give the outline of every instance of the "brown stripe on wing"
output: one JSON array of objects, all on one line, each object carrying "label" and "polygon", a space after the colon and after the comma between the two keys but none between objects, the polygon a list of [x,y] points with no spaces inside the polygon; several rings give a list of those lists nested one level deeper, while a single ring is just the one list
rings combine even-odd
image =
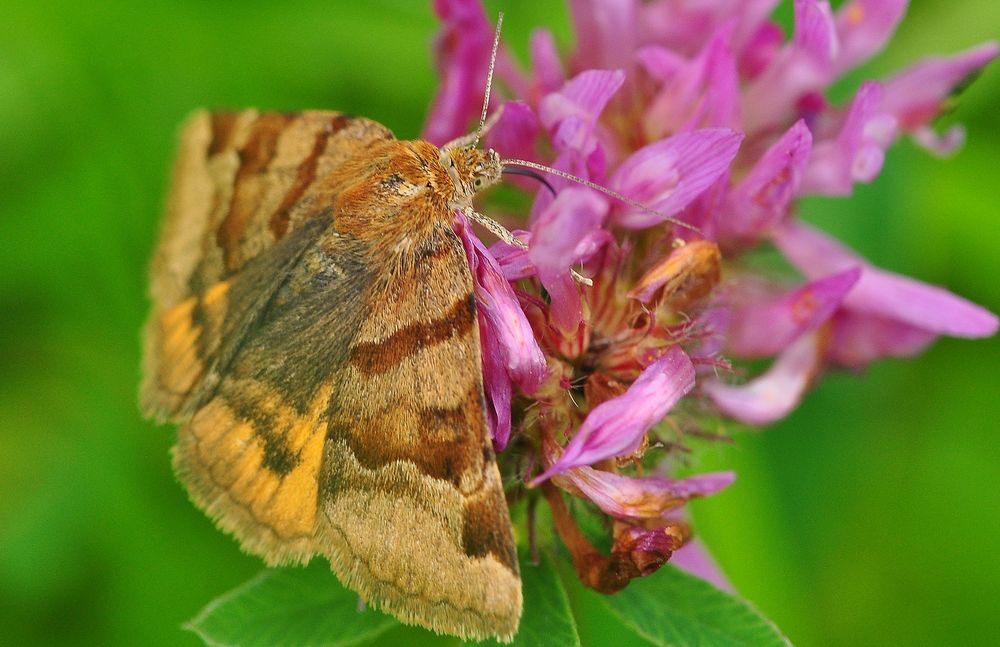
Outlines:
[{"label": "brown stripe on wing", "polygon": [[222,112],[211,114],[211,122],[210,126],[211,134],[211,138],[209,146],[206,155],[210,157],[223,151],[230,147],[232,142],[238,120],[242,113],[238,112]]},{"label": "brown stripe on wing", "polygon": [[238,151],[239,165],[234,181],[233,191],[228,212],[216,233],[216,239],[223,252],[225,264],[228,269],[234,269],[239,260],[239,249],[246,226],[259,204],[262,188],[256,180],[256,176],[264,172],[277,152],[277,146],[280,135],[295,116],[294,114],[266,113],[261,115],[253,125],[248,139],[244,146]]},{"label": "brown stripe on wing", "polygon": [[[253,430],[253,436],[261,445],[263,453],[261,460],[261,467],[265,468],[278,477],[285,477],[301,463],[301,450],[295,451],[290,448],[283,432],[287,425],[287,421],[271,407],[262,406],[269,401],[255,398],[247,398],[237,391],[224,400],[233,413],[235,419],[251,426]],[[275,398],[279,397],[276,393]]]},{"label": "brown stripe on wing", "polygon": [[463,515],[462,540],[464,553],[471,557],[484,557],[489,554],[493,556],[513,573],[519,573],[518,560],[511,530],[509,511],[500,487],[485,489],[476,495],[467,499],[464,506]]},{"label": "brown stripe on wing", "polygon": [[441,317],[428,321],[413,323],[396,331],[384,339],[375,342],[365,341],[356,343],[351,350],[350,363],[360,372],[367,375],[380,374],[390,370],[401,361],[419,351],[442,343],[450,339],[467,334],[476,320],[474,295],[470,293],[463,299],[457,299],[448,311]]},{"label": "brown stripe on wing", "polygon": [[[461,494],[463,502],[460,514],[461,544],[458,548],[468,557],[481,558],[491,555],[513,573],[518,573],[517,557],[506,503],[491,441],[487,434],[481,386],[477,379],[460,405],[453,407],[414,407],[401,403],[387,410],[373,411],[364,419],[333,418],[327,432],[327,447],[340,446],[352,456],[359,466],[376,474],[396,474],[395,464],[413,465],[424,478],[448,482]],[[334,499],[363,485],[344,480],[334,469],[323,486],[327,497]],[[367,483],[366,489],[384,487],[387,495],[398,496],[393,480]]]},{"label": "brown stripe on wing", "polygon": [[284,196],[280,204],[270,218],[270,227],[276,239],[280,239],[287,231],[289,224],[291,210],[316,178],[318,164],[320,157],[326,150],[329,139],[338,132],[344,129],[351,122],[353,118],[347,115],[339,114],[332,119],[327,127],[322,129],[317,133],[313,147],[308,156],[302,161],[297,170],[294,183]]},{"label": "brown stripe on wing", "polygon": [[263,384],[249,380],[225,380],[218,396],[199,409],[181,429],[174,453],[175,469],[194,499],[226,530],[237,535],[246,550],[261,554],[269,564],[307,560],[315,551],[313,545],[325,427],[321,419],[328,406],[330,387],[321,389],[306,413],[302,415],[283,405],[279,394]]},{"label": "brown stripe on wing", "polygon": [[332,421],[327,434],[328,439],[345,441],[361,465],[373,470],[398,461],[413,463],[425,476],[449,482],[465,495],[480,491],[483,483],[483,469],[493,465],[493,455],[489,439],[484,436],[485,423],[480,383],[472,384],[464,401],[453,407],[415,407],[407,403],[398,403],[385,410],[374,411],[365,419],[344,419]]}]

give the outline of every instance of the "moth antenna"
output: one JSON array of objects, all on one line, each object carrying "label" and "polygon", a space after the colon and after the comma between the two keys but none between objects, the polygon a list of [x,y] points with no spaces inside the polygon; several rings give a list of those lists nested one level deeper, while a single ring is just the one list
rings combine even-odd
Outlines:
[{"label": "moth antenna", "polygon": [[503,20],[504,16],[503,12],[499,12],[491,52],[486,85],[480,120],[473,143],[473,147],[478,146],[485,126],[490,98],[495,65]]},{"label": "moth antenna", "polygon": [[550,174],[601,192],[627,205],[659,217],[665,221],[690,230],[702,235],[705,235],[698,227],[668,216],[648,206],[621,193],[567,172],[527,160],[515,159],[501,159],[501,166],[518,166],[532,169]]}]

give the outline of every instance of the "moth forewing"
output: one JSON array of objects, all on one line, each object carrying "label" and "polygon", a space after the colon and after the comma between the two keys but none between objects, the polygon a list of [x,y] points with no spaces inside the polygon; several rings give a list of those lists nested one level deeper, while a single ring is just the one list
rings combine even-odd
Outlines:
[{"label": "moth forewing", "polygon": [[408,622],[465,638],[513,637],[521,614],[521,591],[513,534],[485,417],[478,327],[470,273],[461,243],[451,229],[454,201],[481,187],[488,154],[470,148],[451,172],[441,162],[447,155],[427,142],[396,141],[380,124],[335,113],[244,113],[197,114],[183,134],[168,216],[153,264],[153,308],[146,334],[143,408],[180,424],[174,464],[192,499],[247,549],[271,563],[306,562],[314,553],[326,556],[340,579],[370,602]]}]

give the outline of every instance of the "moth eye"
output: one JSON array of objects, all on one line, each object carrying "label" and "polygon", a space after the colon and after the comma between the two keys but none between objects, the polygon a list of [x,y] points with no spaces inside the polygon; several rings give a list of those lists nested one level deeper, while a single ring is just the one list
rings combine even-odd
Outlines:
[{"label": "moth eye", "polygon": [[479,177],[477,177],[474,181],[474,185],[476,188],[480,188],[483,184],[483,179]]}]

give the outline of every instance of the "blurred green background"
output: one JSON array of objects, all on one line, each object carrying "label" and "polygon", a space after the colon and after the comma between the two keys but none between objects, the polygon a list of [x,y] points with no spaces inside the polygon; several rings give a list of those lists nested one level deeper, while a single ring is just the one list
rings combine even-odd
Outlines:
[{"label": "blurred green background", "polygon": [[[168,468],[173,430],[140,420],[136,405],[140,327],[145,315],[146,268],[164,200],[177,125],[196,106],[338,109],[375,118],[405,137],[416,136],[435,86],[428,43],[437,25],[427,5],[417,1],[240,3],[14,0],[0,10],[0,641],[12,645],[196,645],[197,639],[179,627],[214,596],[247,579],[261,568],[189,503]],[[859,375],[830,374],[795,414],[762,434],[741,434],[732,446],[711,446],[694,467],[737,469],[740,480],[725,493],[693,505],[696,526],[738,588],[801,645],[980,644],[1000,638],[1000,454],[997,429],[1000,342],[944,339],[915,361],[886,361]],[[891,150],[882,177],[849,200],[806,202],[803,213],[885,267],[937,283],[1000,312],[998,233],[1000,212],[1000,69],[995,63],[966,94],[955,116],[969,126],[969,142],[952,161],[935,160],[905,141]],[[1000,4],[987,0],[916,0],[890,48],[851,79],[883,75],[924,54],[954,52],[998,35]],[[562,3],[489,2],[507,11],[505,41],[523,55],[531,26],[549,25],[565,48],[573,42]],[[585,622],[585,645],[613,631]],[[391,639],[402,645],[415,635],[399,629]]]}]

